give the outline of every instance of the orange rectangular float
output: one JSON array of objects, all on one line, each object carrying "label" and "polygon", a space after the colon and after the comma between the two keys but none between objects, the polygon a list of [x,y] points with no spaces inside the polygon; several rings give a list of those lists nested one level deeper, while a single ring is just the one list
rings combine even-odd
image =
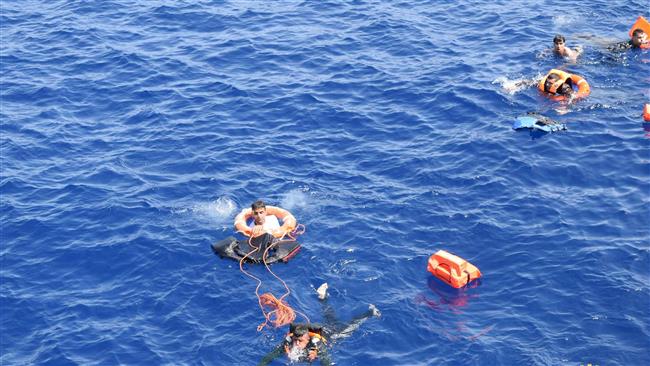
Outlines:
[{"label": "orange rectangular float", "polygon": [[465,260],[457,256],[443,250],[440,250],[429,257],[427,270],[439,279],[455,288],[460,288],[465,286],[472,281],[481,277],[481,273],[478,268]]}]

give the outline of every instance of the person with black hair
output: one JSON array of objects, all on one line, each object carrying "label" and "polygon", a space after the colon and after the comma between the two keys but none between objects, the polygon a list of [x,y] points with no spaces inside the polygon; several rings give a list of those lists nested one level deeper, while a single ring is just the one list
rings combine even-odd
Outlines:
[{"label": "person with black hair", "polygon": [[650,44],[647,39],[647,34],[641,28],[633,30],[630,40],[620,42],[607,46],[607,50],[614,52],[622,52],[631,49],[642,49],[649,48]]},{"label": "person with black hair", "polygon": [[650,44],[647,33],[641,28],[635,28],[631,33],[631,38],[627,41],[619,42],[614,44],[607,47],[610,51],[625,51],[631,49],[646,49],[650,48]]},{"label": "person with black hair", "polygon": [[645,31],[639,28],[638,28],[633,31],[632,36],[629,42],[631,48],[650,48],[650,45],[648,40],[648,36]]},{"label": "person with black hair", "polygon": [[[288,211],[282,208],[274,206],[267,206],[262,200],[258,200],[253,203],[249,209],[243,209],[235,218],[234,226],[237,231],[248,237],[255,237],[267,232],[277,238],[281,238],[290,233],[296,228],[297,224],[295,217]],[[279,220],[283,220],[280,226]]]},{"label": "person with black hair", "polygon": [[321,366],[330,366],[332,363],[327,351],[327,341],[347,337],[364,322],[371,317],[378,317],[382,315],[375,306],[371,304],[367,311],[355,317],[347,323],[342,323],[337,320],[335,312],[327,302],[327,292],[328,286],[325,282],[317,289],[318,297],[321,302],[323,309],[325,324],[323,325],[312,323],[307,324],[301,323],[292,323],[286,336],[282,343],[272,351],[265,356],[258,364],[258,366],[266,366],[274,360],[284,354],[293,362],[306,362],[310,363],[318,361]]},{"label": "person with black hair", "polygon": [[569,78],[562,80],[561,76],[557,73],[549,73],[549,74],[544,81],[544,87],[542,91],[551,94],[565,96],[570,96],[574,91],[571,84],[571,80]]},{"label": "person with black hair", "polygon": [[558,69],[553,69],[548,72],[546,76],[541,79],[538,85],[538,89],[552,100],[557,101],[562,101],[566,100],[571,101],[577,98],[586,98],[590,93],[590,87],[584,78],[578,75],[569,73]]},{"label": "person with black hair", "polygon": [[568,58],[575,61],[582,51],[581,48],[577,47],[574,50],[566,46],[566,38],[562,35],[559,34],[554,37],[553,41],[554,45],[553,50],[554,54],[563,57]]}]

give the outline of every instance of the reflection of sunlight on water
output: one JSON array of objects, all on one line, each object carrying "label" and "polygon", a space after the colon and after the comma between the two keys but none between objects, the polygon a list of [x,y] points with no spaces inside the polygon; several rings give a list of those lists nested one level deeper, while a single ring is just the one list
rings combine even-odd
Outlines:
[{"label": "reflection of sunlight on water", "polygon": [[286,193],[284,197],[281,202],[281,207],[290,210],[297,208],[301,208],[306,207],[309,203],[309,197],[305,189],[295,189]]},{"label": "reflection of sunlight on water", "polygon": [[568,105],[561,104],[561,105],[554,109],[557,114],[562,115],[569,113],[570,110],[569,109],[567,106]]},{"label": "reflection of sunlight on water", "polygon": [[195,205],[191,210],[198,216],[220,222],[231,219],[236,208],[236,204],[233,200],[227,197],[220,197],[212,202],[200,203]]}]

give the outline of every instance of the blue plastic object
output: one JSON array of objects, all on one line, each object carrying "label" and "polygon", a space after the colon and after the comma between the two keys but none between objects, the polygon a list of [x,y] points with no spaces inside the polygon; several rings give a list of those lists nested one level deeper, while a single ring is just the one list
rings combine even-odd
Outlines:
[{"label": "blue plastic object", "polygon": [[551,120],[541,120],[541,119],[529,116],[519,116],[513,124],[513,129],[517,130],[527,128],[544,131],[545,132],[553,132],[557,131],[566,130],[566,125],[558,123],[547,123]]}]

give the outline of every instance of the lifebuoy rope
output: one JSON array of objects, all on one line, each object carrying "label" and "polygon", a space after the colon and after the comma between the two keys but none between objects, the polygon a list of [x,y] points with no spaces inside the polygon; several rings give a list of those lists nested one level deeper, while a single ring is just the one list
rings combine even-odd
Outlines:
[{"label": "lifebuoy rope", "polygon": [[252,244],[252,238],[255,237],[255,233],[251,233],[248,243],[253,249],[244,256],[239,262],[240,271],[257,282],[255,293],[258,299],[258,304],[266,320],[258,326],[256,330],[260,331],[270,323],[276,328],[285,325],[289,324],[295,320],[297,313],[310,322],[308,317],[303,313],[295,310],[291,308],[285,299],[291,292],[285,281],[283,280],[272,271],[266,260],[270,249],[281,244],[285,235],[295,242],[295,238],[305,232],[305,225],[299,224],[297,228],[290,233],[285,233],[284,236],[267,247],[262,256],[262,262],[269,273],[279,281],[281,282],[285,289],[285,293],[279,298],[269,292],[260,295],[259,290],[263,281],[247,271],[243,269],[243,264],[248,256],[260,249]]}]

